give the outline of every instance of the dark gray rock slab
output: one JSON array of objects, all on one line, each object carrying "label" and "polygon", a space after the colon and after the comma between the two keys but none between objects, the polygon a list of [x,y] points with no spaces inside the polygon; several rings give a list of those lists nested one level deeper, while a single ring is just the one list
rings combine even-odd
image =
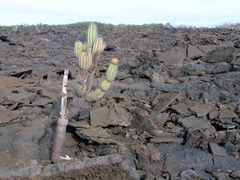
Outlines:
[{"label": "dark gray rock slab", "polygon": [[7,109],[0,105],[0,125],[6,123],[8,123],[18,118],[22,113],[20,112],[12,111]]},{"label": "dark gray rock slab", "polygon": [[214,160],[214,166],[220,169],[236,170],[239,170],[240,164],[240,159],[236,160],[238,159],[234,159],[234,157],[229,155],[225,156],[219,157],[214,157],[213,162]]},{"label": "dark gray rock slab", "polygon": [[235,48],[233,47],[219,47],[215,49],[208,53],[206,53],[208,54],[201,59],[201,60],[205,62],[211,63],[226,62],[231,62],[233,59],[233,53],[235,50]]},{"label": "dark gray rock slab", "polygon": [[189,116],[191,117],[180,118],[178,122],[183,126],[186,128],[199,129],[205,130],[206,129],[212,132],[215,132],[215,128],[211,125],[210,121],[209,121],[205,118],[198,118],[194,116]]},{"label": "dark gray rock slab", "polygon": [[238,116],[234,111],[233,109],[226,107],[222,107],[221,109],[220,107],[219,113],[219,117],[220,121],[222,119],[229,119],[230,120],[234,118],[238,118]]},{"label": "dark gray rock slab", "polygon": [[222,147],[215,143],[209,143],[210,149],[213,155],[216,156],[223,156],[228,155],[226,153],[226,149],[223,147]]},{"label": "dark gray rock slab", "polygon": [[170,108],[172,109],[176,112],[182,116],[180,117],[183,117],[191,115],[190,108],[192,105],[193,104],[187,103],[179,103],[174,105]]},{"label": "dark gray rock slab", "polygon": [[191,148],[184,146],[176,144],[162,144],[160,147],[159,151],[161,155],[165,157],[164,169],[169,172],[172,176],[173,179],[177,177],[178,177],[179,173],[189,169],[194,169],[194,170],[201,178],[206,179],[210,179],[210,176],[205,171],[206,168],[209,168],[213,166],[213,163],[211,155],[207,153],[195,148]]},{"label": "dark gray rock slab", "polygon": [[214,109],[216,107],[212,104],[195,104],[194,106],[190,107],[191,111],[194,111],[192,112],[196,113],[197,117],[204,117]]},{"label": "dark gray rock slab", "polygon": [[42,179],[57,179],[61,178],[66,179],[87,179],[99,179],[99,178],[108,180],[115,179],[138,180],[140,179],[138,174],[134,168],[130,167],[126,161],[123,161],[120,155],[114,154],[116,155],[111,155],[89,159],[82,161],[77,160],[73,161],[67,161],[56,164],[48,165],[33,164],[22,168],[8,169],[0,169],[0,176],[2,180],[11,179],[28,179],[32,180],[37,179],[41,180]]},{"label": "dark gray rock slab", "polygon": [[231,173],[230,177],[234,178],[235,179],[240,179],[240,170],[235,170]]},{"label": "dark gray rock slab", "polygon": [[131,116],[129,112],[121,105],[117,104],[115,104],[114,108],[112,108],[108,109],[107,107],[103,107],[96,109],[90,111],[90,124],[93,126],[97,126],[106,127],[112,125],[129,126],[131,123]]},{"label": "dark gray rock slab", "polygon": [[114,135],[108,132],[107,129],[105,129],[101,127],[92,127],[90,128],[86,128],[88,129],[82,128],[78,128],[76,129],[76,133],[80,138],[85,139],[91,143],[93,142],[97,142],[99,144],[117,144],[121,145],[123,144],[134,143],[124,137],[120,137],[116,135]]},{"label": "dark gray rock slab", "polygon": [[158,113],[154,119],[154,123],[159,127],[163,126],[169,119],[170,121],[170,117],[168,113]]}]

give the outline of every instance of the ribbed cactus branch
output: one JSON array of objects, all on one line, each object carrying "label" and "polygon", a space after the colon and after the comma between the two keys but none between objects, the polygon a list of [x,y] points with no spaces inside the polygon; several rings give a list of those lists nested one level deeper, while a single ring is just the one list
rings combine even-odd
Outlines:
[{"label": "ribbed cactus branch", "polygon": [[89,101],[94,101],[101,98],[104,94],[104,92],[99,88],[94,91],[86,95],[86,100]]},{"label": "ribbed cactus branch", "polygon": [[97,52],[101,52],[104,48],[105,46],[102,38],[99,37],[95,39],[97,40],[94,41],[92,52],[93,54]]},{"label": "ribbed cactus branch", "polygon": [[88,47],[91,48],[93,47],[94,42],[97,37],[97,26],[94,24],[90,24],[90,25],[88,29]]},{"label": "ribbed cactus branch", "polygon": [[88,52],[81,52],[79,58],[79,64],[80,68],[84,70],[88,70],[91,66],[92,64],[92,54]]},{"label": "ribbed cactus branch", "polygon": [[106,73],[106,79],[110,82],[114,80],[117,74],[118,70],[118,68],[116,64],[113,64],[113,61],[109,66]]},{"label": "ribbed cactus branch", "polygon": [[83,48],[83,45],[81,41],[76,41],[74,47],[74,53],[77,58],[79,58],[79,56]]},{"label": "ribbed cactus branch", "polygon": [[79,78],[78,76],[78,81],[76,87],[76,94],[79,96],[77,97],[81,97],[85,96],[88,90],[87,83],[89,74],[88,71],[84,70],[83,69],[80,73]]},{"label": "ribbed cactus branch", "polygon": [[79,97],[82,97],[86,95],[87,91],[87,87],[83,86],[83,87],[79,85],[77,85],[76,88],[76,92]]},{"label": "ribbed cactus branch", "polygon": [[103,90],[105,92],[109,89],[111,84],[109,84],[111,83],[106,80],[103,80],[101,84],[101,90]]}]

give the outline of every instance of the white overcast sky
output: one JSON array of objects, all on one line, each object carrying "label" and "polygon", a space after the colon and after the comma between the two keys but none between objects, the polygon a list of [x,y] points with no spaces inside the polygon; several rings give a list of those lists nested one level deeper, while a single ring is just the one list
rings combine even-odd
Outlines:
[{"label": "white overcast sky", "polygon": [[206,26],[211,27],[225,23],[240,23],[240,0],[0,0],[0,25],[35,24],[43,23],[46,24],[66,24],[87,21],[96,21],[105,23],[120,24],[138,24],[161,23],[166,23],[168,22],[174,25]]}]

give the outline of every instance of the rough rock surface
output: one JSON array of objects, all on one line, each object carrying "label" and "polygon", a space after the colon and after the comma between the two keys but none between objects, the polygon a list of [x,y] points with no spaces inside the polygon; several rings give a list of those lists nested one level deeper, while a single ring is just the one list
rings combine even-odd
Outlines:
[{"label": "rough rock surface", "polygon": [[0,169],[0,176],[2,180],[7,179],[18,179],[22,180],[26,179],[33,180],[42,180],[40,179],[48,180],[52,180],[61,178],[62,179],[81,179],[85,180],[90,179],[101,179],[112,180],[112,174],[114,174],[114,179],[121,180],[121,179],[132,180],[140,180],[139,176],[136,171],[127,164],[127,162],[122,160],[121,156],[117,155],[110,155],[108,156],[99,157],[95,158],[87,159],[83,161],[76,161],[64,162],[53,165],[41,165],[36,162],[32,161],[30,166],[27,166],[22,168],[18,168],[7,170],[9,169]]},{"label": "rough rock surface", "polygon": [[[175,28],[160,26],[153,26],[148,28],[109,28],[99,29],[99,35],[106,41],[107,46],[102,53],[94,82],[96,86],[101,82],[111,58],[116,57],[120,59],[118,75],[107,93],[99,101],[84,104],[79,110],[78,114],[69,121],[62,154],[86,162],[85,158],[97,158],[114,154],[120,154],[123,160],[128,162],[130,167],[135,168],[141,179],[239,179],[240,145],[240,68],[239,29],[199,29]],[[73,52],[73,47],[76,40],[85,41],[87,28],[81,27],[48,27],[41,29],[21,26],[15,31],[11,28],[0,28],[0,169],[2,174],[7,169],[10,176],[17,172],[21,172],[26,167],[36,167],[33,172],[39,168],[38,163],[45,160],[44,168],[61,168],[68,167],[67,163],[50,165],[48,160],[51,150],[56,121],[59,114],[61,86],[64,68],[70,69],[68,90],[70,102],[73,95],[76,78],[79,73],[77,62]],[[109,163],[109,176],[124,179],[127,175],[124,170],[123,177],[116,174],[122,171],[119,165]],[[87,174],[93,179],[100,173],[98,168],[93,169]],[[54,176],[54,180],[61,176],[69,177],[68,173]],[[75,175],[82,177],[84,173]]]}]

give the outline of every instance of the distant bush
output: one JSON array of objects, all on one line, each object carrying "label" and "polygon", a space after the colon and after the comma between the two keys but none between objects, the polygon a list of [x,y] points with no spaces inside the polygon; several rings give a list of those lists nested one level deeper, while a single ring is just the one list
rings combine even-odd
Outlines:
[{"label": "distant bush", "polygon": [[218,28],[231,29],[240,29],[240,23],[234,23],[236,24],[229,23],[225,23],[216,27]]}]

